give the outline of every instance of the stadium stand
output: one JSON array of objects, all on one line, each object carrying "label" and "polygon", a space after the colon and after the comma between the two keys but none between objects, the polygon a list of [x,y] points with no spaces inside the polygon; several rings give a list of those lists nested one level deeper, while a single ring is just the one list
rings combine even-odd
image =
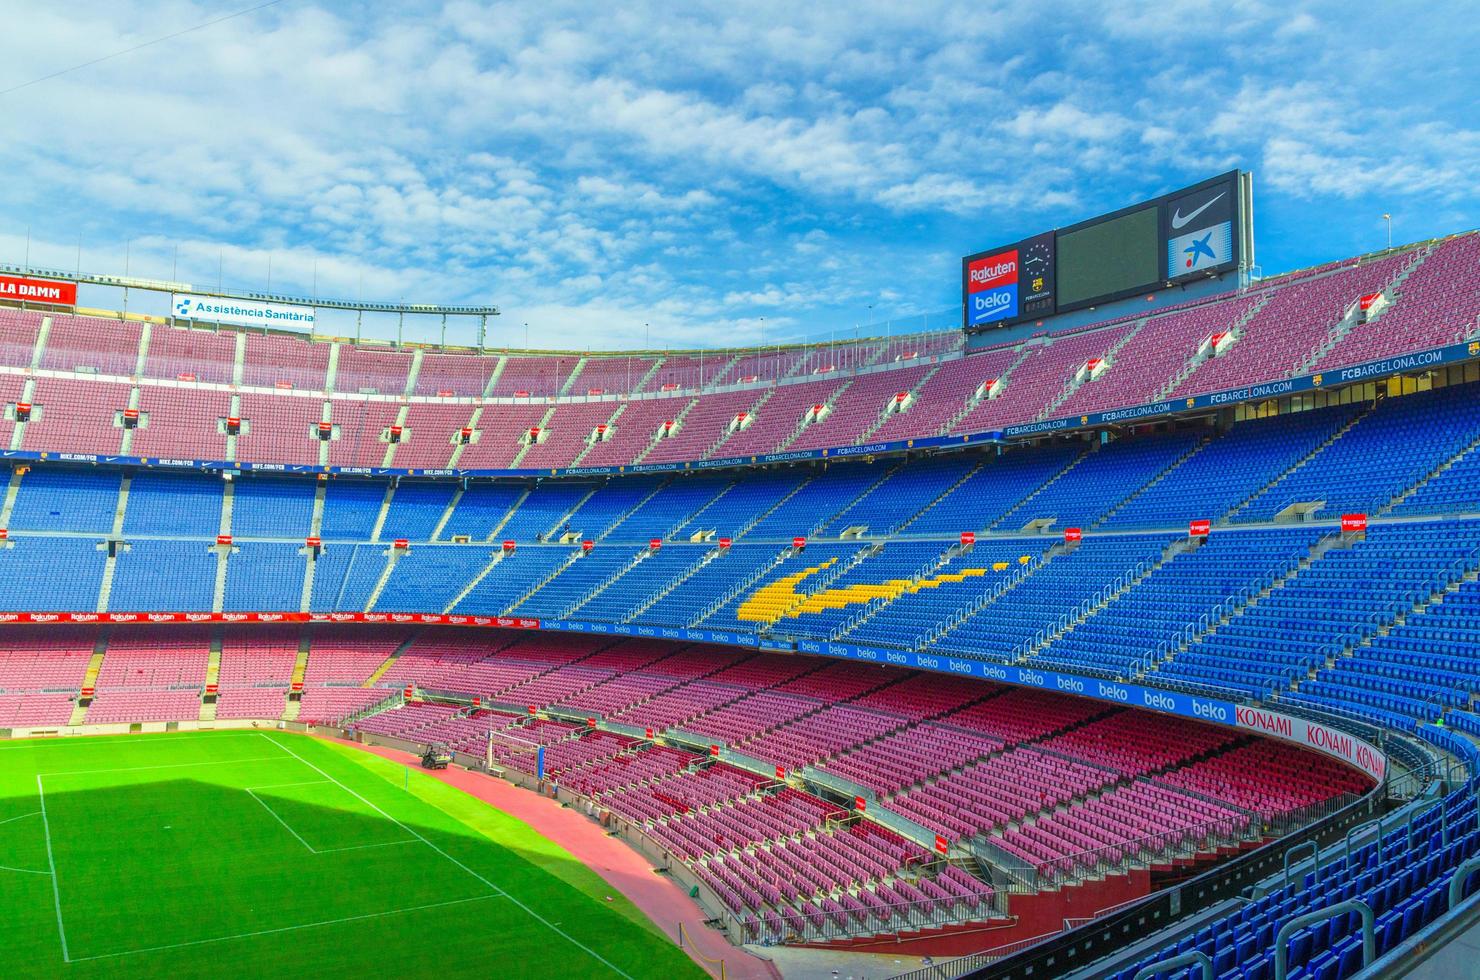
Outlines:
[{"label": "stadium stand", "polygon": [[[965,354],[948,335],[700,356],[482,355],[411,351],[59,316],[42,333],[40,313],[0,311],[0,362],[9,446],[39,456],[11,459],[0,526],[0,614],[98,620],[98,625],[7,625],[0,643],[0,729],[238,720],[331,725],[404,743],[443,742],[533,784],[542,778],[622,821],[640,846],[671,857],[733,938],[829,943],[1031,919],[1032,899],[1127,883],[1106,907],[1342,812],[1374,787],[1365,773],[1241,728],[1009,684],[1034,671],[1284,712],[1381,742],[1393,765],[1382,791],[1398,809],[1411,804],[1391,787],[1441,772],[1402,831],[1379,830],[1177,936],[1169,933],[1097,971],[1122,978],[1174,952],[1206,952],[1221,978],[1270,976],[1278,927],[1340,898],[1361,898],[1376,915],[1378,952],[1390,952],[1440,916],[1453,870],[1480,849],[1472,786],[1452,774],[1480,759],[1473,635],[1480,624],[1480,502],[1475,495],[1480,403],[1472,364],[1425,368],[1152,422],[1028,433],[1029,441],[966,440],[948,452],[748,467],[751,456],[1000,429],[1336,369],[1474,336],[1477,237],[1471,234],[1265,282],[1199,303]],[[1360,962],[1359,922],[1347,914],[1294,933],[1291,977],[1348,977]],[[496,478],[320,473],[321,466],[380,467],[528,469]],[[237,625],[228,615],[383,614],[383,623]],[[305,472],[175,472],[137,457],[301,467]],[[571,465],[697,464],[734,458],[742,464],[675,472],[550,473]],[[211,625],[107,623],[151,613],[193,614]],[[892,653],[938,657],[938,672],[887,666]],[[448,614],[521,630],[415,625]],[[872,665],[817,656],[835,645],[876,658]]]}]

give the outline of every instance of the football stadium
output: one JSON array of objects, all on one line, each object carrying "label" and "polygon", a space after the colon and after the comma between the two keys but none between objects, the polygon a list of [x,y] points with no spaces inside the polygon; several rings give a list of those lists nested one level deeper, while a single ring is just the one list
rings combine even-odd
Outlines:
[{"label": "football stadium", "polygon": [[[173,274],[37,262],[27,246],[0,266],[0,972],[22,978],[390,976],[1327,980],[1474,976],[1480,878],[1480,234],[1457,223],[1431,236],[1292,263],[1256,235],[1257,160],[1231,169],[1177,167],[1086,202],[979,221],[934,271],[960,310],[883,329],[879,318],[811,338],[713,330],[690,344],[570,344],[560,329],[517,330],[495,293],[370,294]],[[1314,220],[1275,186],[1275,227]]]}]

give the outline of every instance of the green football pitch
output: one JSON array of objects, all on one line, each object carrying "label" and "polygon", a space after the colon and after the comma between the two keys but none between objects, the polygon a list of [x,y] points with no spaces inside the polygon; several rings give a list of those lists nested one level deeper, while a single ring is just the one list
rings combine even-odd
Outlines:
[{"label": "green football pitch", "polygon": [[697,977],[703,974],[631,904],[562,849],[515,820],[422,773],[352,748],[283,733],[227,732],[0,742],[0,974],[7,978],[308,977]]}]

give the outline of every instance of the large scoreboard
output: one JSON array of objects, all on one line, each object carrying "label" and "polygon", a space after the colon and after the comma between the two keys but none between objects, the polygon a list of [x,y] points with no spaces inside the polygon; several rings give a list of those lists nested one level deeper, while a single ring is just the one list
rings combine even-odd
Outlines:
[{"label": "large scoreboard", "polygon": [[966,256],[962,261],[963,324],[967,330],[987,329],[1076,310],[1222,273],[1253,262],[1251,179],[1247,173],[1232,171],[1187,188],[1063,228],[1038,234],[1022,241]]}]

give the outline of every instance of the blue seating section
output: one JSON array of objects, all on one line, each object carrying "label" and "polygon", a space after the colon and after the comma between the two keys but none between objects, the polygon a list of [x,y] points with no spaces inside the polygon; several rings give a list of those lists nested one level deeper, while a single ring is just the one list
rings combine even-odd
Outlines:
[{"label": "blue seating section", "polygon": [[232,534],[237,537],[287,538],[300,540],[310,535],[316,486],[309,480],[249,476],[236,479],[232,512]]},{"label": "blue seating section", "polygon": [[1319,447],[1351,420],[1356,410],[1349,405],[1250,421],[1236,426],[1180,464],[1163,479],[1136,496],[1104,521],[1104,526],[1113,528],[1168,527],[1195,519],[1218,520]]},{"label": "blue seating section", "polygon": [[[1201,951],[1213,960],[1214,976],[1222,980],[1274,980],[1274,940],[1281,926],[1302,913],[1354,898],[1366,903],[1374,912],[1378,956],[1388,954],[1447,910],[1447,893],[1453,872],[1460,863],[1480,851],[1473,788],[1455,791],[1414,821],[1412,832],[1403,827],[1385,834],[1380,850],[1376,842],[1355,849],[1317,871],[1242,906],[1179,942],[1156,950],[1106,977],[1110,980],[1131,980],[1141,968],[1191,950]],[[1344,980],[1357,974],[1362,966],[1360,920],[1354,911],[1297,931],[1289,940],[1289,980]],[[1179,980],[1201,975],[1191,970],[1179,970],[1158,975]],[[1444,827],[1441,811],[1447,811],[1448,829]]]},{"label": "blue seating section", "polygon": [[654,538],[668,538],[688,527],[691,532],[705,526],[707,508],[733,484],[730,477],[697,476],[674,479],[639,506],[618,518],[606,533],[609,538],[637,542]]},{"label": "blue seating section", "polygon": [[570,614],[577,620],[618,623],[627,621],[640,605],[693,568],[716,548],[711,545],[695,546],[668,544],[656,552],[651,552],[603,591],[588,598]]},{"label": "blue seating section", "polygon": [[[1374,639],[1402,613],[1431,598],[1434,592],[1458,581],[1476,562],[1475,550],[1480,544],[1480,522],[1374,525],[1364,540],[1330,550],[1279,588],[1241,609],[1215,633],[1199,637],[1158,671],[1157,677],[1224,687],[1260,696],[1307,678],[1311,670],[1322,670],[1351,645]],[[1322,679],[1302,685],[1303,690],[1315,694],[1331,693],[1332,680]],[[1376,691],[1360,695],[1353,687],[1351,697],[1383,708],[1385,696]]]},{"label": "blue seating section", "polygon": [[16,538],[0,548],[0,602],[6,609],[48,611],[71,610],[92,611],[96,609],[106,561],[105,552],[98,550],[98,541],[80,538]]},{"label": "blue seating section", "polygon": [[656,601],[642,616],[642,621],[656,626],[683,627],[695,625],[717,598],[750,579],[778,559],[782,549],[775,544],[758,543],[754,544],[736,543],[714,559],[701,567],[671,591]]},{"label": "blue seating section", "polygon": [[940,581],[932,587],[904,594],[889,603],[860,610],[857,618],[845,621],[844,638],[857,644],[911,648],[924,644],[940,627],[965,615],[976,603],[987,600],[994,591],[1018,576],[1034,572],[1048,545],[1040,538],[1010,540],[988,539],[936,569],[932,577],[938,580],[973,570],[981,571],[955,581]]},{"label": "blue seating section", "polygon": [[596,540],[606,536],[611,528],[656,490],[665,481],[652,477],[637,477],[607,482],[575,509],[566,522],[570,531],[580,533],[584,539]]},{"label": "blue seating section", "polygon": [[118,554],[107,611],[147,612],[156,611],[208,612],[212,610],[218,557],[209,542],[141,539],[131,542],[129,549]]},{"label": "blue seating section", "polygon": [[1194,549],[1176,554],[1130,589],[1032,658],[1043,665],[1072,672],[1127,676],[1192,625],[1212,625],[1202,617],[1216,616],[1220,606],[1230,609],[1276,577],[1294,568],[1306,556],[1322,532],[1296,530],[1258,530],[1215,533]]},{"label": "blue seating section", "polygon": [[226,586],[223,609],[229,611],[296,611],[300,608],[303,582],[307,564],[301,545],[279,543],[249,542],[237,545],[228,559]]},{"label": "blue seating section", "polygon": [[353,479],[331,480],[326,487],[320,537],[324,540],[370,540],[388,486],[384,482]]},{"label": "blue seating section", "polygon": [[440,538],[447,541],[457,536],[466,536],[475,542],[486,541],[504,518],[526,492],[527,485],[523,483],[477,483],[469,486],[458,500]]},{"label": "blue seating section", "polygon": [[1394,516],[1447,513],[1454,514],[1480,514],[1480,445],[1467,452],[1451,466],[1424,485],[1392,510]]},{"label": "blue seating section", "polygon": [[859,497],[829,522],[822,534],[836,534],[851,526],[866,526],[871,536],[894,534],[923,508],[945,493],[977,467],[978,461],[969,457],[946,457],[939,460],[929,460],[897,468],[891,476]]},{"label": "blue seating section", "polygon": [[521,542],[544,540],[546,535],[561,528],[567,523],[564,519],[580,501],[595,489],[595,484],[564,481],[542,481],[529,495],[514,513],[499,533],[499,538]]},{"label": "blue seating section", "polygon": [[123,529],[126,536],[135,534],[203,537],[213,539],[219,531],[223,494],[223,482],[219,477],[195,475],[151,473],[135,473],[131,481]]},{"label": "blue seating section", "polygon": [[430,539],[455,493],[457,485],[444,482],[424,482],[402,481],[397,486],[392,496],[380,537],[384,540],[406,539],[410,541],[425,541]]},{"label": "blue seating section", "polygon": [[1071,552],[1047,557],[1015,587],[969,616],[933,646],[944,651],[1004,662],[1026,653],[1039,635],[1099,595],[1119,585],[1159,560],[1172,538],[1166,535],[1135,535],[1087,539]]},{"label": "blue seating section", "polygon": [[121,478],[118,474],[63,470],[34,469],[24,475],[8,525],[17,530],[84,532],[107,535],[113,526]]},{"label": "blue seating section", "polygon": [[366,608],[369,598],[385,567],[387,546],[378,544],[331,545],[323,550],[316,563],[315,579],[310,608],[313,612],[360,611]]},{"label": "blue seating section", "polygon": [[1328,516],[1351,512],[1373,513],[1472,443],[1480,426],[1480,400],[1464,385],[1384,400],[1344,435],[1314,457],[1309,464],[1291,471],[1237,513],[1235,519],[1252,522],[1269,519],[1294,502],[1325,500],[1321,513]]},{"label": "blue seating section", "polygon": [[1198,433],[1176,433],[1168,435],[1109,443],[1086,455],[1071,469],[1002,517],[995,526],[1000,530],[1014,530],[1035,519],[1054,518],[1056,527],[1090,527],[1109,511],[1195,447],[1201,437]]},{"label": "blue seating section", "polygon": [[834,466],[826,472],[801,485],[800,489],[788,498],[773,497],[772,502],[780,501],[776,507],[743,532],[746,537],[790,540],[794,536],[810,537],[820,530],[836,515],[843,511],[856,499],[893,470],[884,464],[849,464]]},{"label": "blue seating section", "polygon": [[737,482],[724,496],[722,506],[706,512],[712,515],[700,522],[704,525],[717,531],[717,535],[738,538],[764,514],[774,508],[800,486],[810,480],[811,475],[806,469],[748,473],[745,478]]},{"label": "blue seating section", "polygon": [[1061,472],[1083,452],[1082,444],[1074,443],[1027,450],[1010,450],[988,460],[959,486],[904,527],[903,532],[909,534],[949,534],[964,531],[982,531],[997,524],[1006,513],[1014,508],[1029,494]]},{"label": "blue seating section", "polygon": [[459,548],[414,545],[399,558],[376,603],[375,610],[395,612],[442,612],[497,554],[489,548]]},{"label": "blue seating section", "polygon": [[577,552],[580,556],[530,597],[510,610],[517,615],[556,619],[565,617],[566,613],[632,562],[638,552],[630,546],[613,545],[586,552]]},{"label": "blue seating section", "polygon": [[454,608],[455,613],[479,615],[502,615],[537,583],[556,570],[560,563],[570,557],[572,548],[551,546],[544,547],[527,546],[505,555],[489,574],[482,579]]}]

